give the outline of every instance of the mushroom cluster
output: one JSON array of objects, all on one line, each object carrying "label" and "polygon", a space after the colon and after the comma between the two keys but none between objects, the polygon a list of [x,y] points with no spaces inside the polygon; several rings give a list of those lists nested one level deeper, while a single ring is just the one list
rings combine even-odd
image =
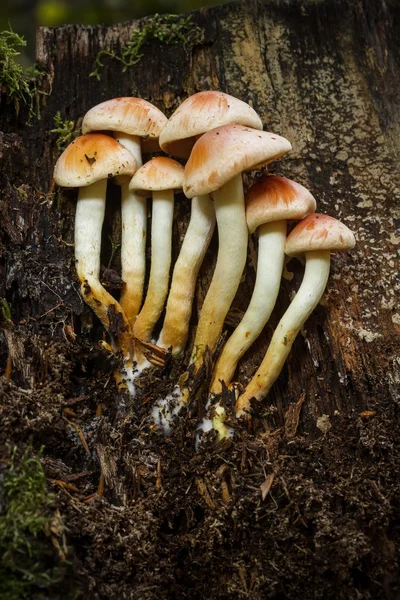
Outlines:
[{"label": "mushroom cluster", "polygon": [[[258,168],[278,159],[291,150],[290,141],[276,134],[264,131],[261,119],[248,104],[222,92],[208,91],[195,94],[183,102],[168,120],[157,107],[142,99],[128,97],[109,100],[89,110],[83,120],[83,135],[69,145],[57,161],[54,174],[55,182],[62,187],[79,187],[75,228],[75,255],[82,296],[109,333],[112,352],[122,352],[123,366],[116,376],[118,382],[135,394],[134,380],[149,366],[163,367],[167,350],[174,356],[182,354],[186,347],[198,274],[216,226],[218,233],[218,253],[214,273],[198,317],[197,329],[183,385],[175,387],[170,396],[157,401],[152,411],[155,421],[168,432],[181,407],[189,405],[195,380],[201,377],[206,357],[211,357],[213,368],[207,405],[208,415],[199,426],[203,431],[214,427],[220,440],[230,434],[221,397],[224,388],[231,386],[239,360],[256,340],[269,319],[277,299],[285,256],[305,256],[305,272],[302,284],[275,331],[264,359],[250,382],[236,400],[235,413],[238,418],[250,411],[252,399],[263,400],[279,375],[297,334],[321,298],[329,275],[330,251],[351,249],[355,242],[352,232],[335,218],[315,213],[316,201],[310,192],[300,184],[278,175],[266,175],[244,194],[242,173]],[[100,281],[101,236],[106,204],[107,180],[112,178],[121,186],[121,274],[123,286],[119,301],[106,291]],[[256,282],[249,305],[239,325],[216,356],[226,317],[238,289],[245,268],[249,234],[258,233],[258,258]],[[190,221],[171,276],[174,193],[182,191],[192,203]],[[152,197],[151,262],[146,266],[147,197]],[[287,222],[300,221],[287,238]],[[159,153],[143,164],[142,154]],[[162,325],[158,338],[153,338],[158,324]],[[149,278],[145,296],[145,277],[148,270]],[[171,157],[160,156],[160,149]],[[165,309],[163,324],[158,323]]]}]

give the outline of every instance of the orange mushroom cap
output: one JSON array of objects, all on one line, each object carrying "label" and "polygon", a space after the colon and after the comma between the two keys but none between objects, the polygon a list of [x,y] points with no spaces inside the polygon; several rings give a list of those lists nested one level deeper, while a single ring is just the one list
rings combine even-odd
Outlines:
[{"label": "orange mushroom cap", "polygon": [[63,187],[80,187],[87,186],[102,179],[123,175],[132,176],[136,169],[136,161],[130,152],[113,138],[104,134],[97,133],[80,136],[72,142],[60,156],[55,166],[54,173],[54,179],[57,184]]},{"label": "orange mushroom cap", "polygon": [[175,190],[182,190],[184,170],[183,166],[176,161],[166,157],[155,157],[143,165],[135,174],[130,182],[129,189],[136,192],[140,195],[144,195],[149,196],[148,191]]},{"label": "orange mushroom cap", "polygon": [[285,219],[286,220],[293,219],[298,220],[315,211],[316,207],[316,201],[312,194],[303,186],[296,182],[281,176],[271,175],[253,185],[248,191],[246,195],[246,219],[251,234],[262,224]]},{"label": "orange mushroom cap", "polygon": [[184,185],[184,193],[188,198],[213,192],[242,172],[253,169],[270,162],[282,156],[292,148],[290,142],[277,134],[266,132],[239,125],[226,125],[209,131],[199,138],[194,147],[185,168]]},{"label": "orange mushroom cap", "polygon": [[180,105],[167,122],[160,136],[160,145],[163,151],[182,158],[188,158],[198,136],[223,125],[235,123],[261,130],[263,126],[261,120],[253,108],[246,103],[234,97],[219,91],[203,91],[190,96]]},{"label": "orange mushroom cap", "polygon": [[353,248],[356,242],[353,232],[345,225],[336,219],[325,214],[313,213],[297,224],[286,240],[285,249],[285,253],[290,256],[295,256],[300,255],[306,252],[317,250],[327,250],[331,251],[340,250],[345,250]]},{"label": "orange mushroom cap", "polygon": [[121,97],[108,100],[97,105],[89,110],[84,117],[82,125],[82,131],[84,134],[92,131],[115,131],[137,136],[142,138],[142,148],[144,152],[149,152],[159,150],[158,139],[161,132],[167,121],[166,116],[155,106],[143,99],[132,97]]}]

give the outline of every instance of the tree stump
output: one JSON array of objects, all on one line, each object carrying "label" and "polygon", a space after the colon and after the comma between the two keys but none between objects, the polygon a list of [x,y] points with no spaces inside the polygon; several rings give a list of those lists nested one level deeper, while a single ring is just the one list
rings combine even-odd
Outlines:
[{"label": "tree stump", "polygon": [[[201,43],[168,45],[156,40],[146,42],[140,62],[124,70],[116,59],[104,55],[99,80],[91,76],[99,50],[121,52],[134,30],[147,26],[149,19],[107,27],[70,26],[38,30],[37,59],[44,71],[39,118],[27,127],[25,108],[17,115],[4,94],[1,99],[0,297],[4,299],[0,348],[1,456],[7,465],[10,446],[24,447],[30,439],[33,454],[44,444],[42,463],[64,522],[73,582],[89,598],[344,598],[398,598],[397,554],[399,541],[399,353],[400,313],[398,304],[399,212],[399,65],[400,8],[384,1],[247,0],[192,13],[191,23],[203,31]],[[151,101],[169,116],[188,95],[207,89],[219,89],[250,103],[261,116],[265,129],[287,137],[294,151],[271,166],[271,171],[291,177],[309,188],[317,199],[318,209],[342,220],[356,233],[357,246],[350,254],[334,255],[326,294],[295,343],[284,370],[247,430],[220,448],[211,439],[196,453],[193,440],[202,402],[183,418],[171,438],[163,439],[152,428],[148,410],[161,393],[167,393],[185,369],[184,360],[146,378],[136,401],[117,391],[112,376],[114,362],[98,344],[105,332],[81,299],[74,269],[73,240],[75,192],[60,192],[52,184],[52,171],[58,155],[53,119],[56,113],[78,125],[90,106],[112,97],[132,95]],[[274,329],[302,278],[303,265],[291,260],[272,319],[257,342],[241,361],[236,379],[245,385],[261,362]],[[118,294],[120,221],[118,188],[110,188],[104,235],[102,263],[112,276],[111,293]],[[247,305],[254,284],[257,240],[251,239],[246,272],[224,328],[230,333]],[[199,277],[191,329],[192,342],[198,313],[211,278],[217,245],[214,239]],[[177,204],[174,234],[175,258],[188,221],[189,207],[182,195]],[[55,482],[75,482],[75,491]],[[251,172],[244,181],[248,187],[257,175]],[[105,486],[94,496],[100,479]]]}]

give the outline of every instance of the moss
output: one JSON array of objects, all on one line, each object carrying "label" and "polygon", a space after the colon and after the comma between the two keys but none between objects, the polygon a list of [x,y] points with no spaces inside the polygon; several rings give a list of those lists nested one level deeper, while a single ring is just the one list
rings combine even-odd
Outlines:
[{"label": "moss", "polygon": [[29,198],[28,197],[28,195],[26,191],[23,186],[24,185],[17,186],[14,184],[13,183],[13,188],[25,199]]},{"label": "moss", "polygon": [[186,48],[191,47],[204,41],[204,30],[192,22],[192,16],[182,17],[173,14],[165,15],[160,15],[156,14],[145,22],[143,26],[133,31],[130,40],[123,46],[120,56],[113,51],[105,50],[100,51],[96,58],[96,66],[94,71],[90,75],[100,79],[100,70],[104,66],[102,60],[106,55],[122,63],[124,72],[129,68],[137,64],[143,56],[142,50],[146,44],[154,40],[161,42],[168,45],[176,45],[181,44]]},{"label": "moss", "polygon": [[38,89],[38,79],[41,74],[40,70],[36,67],[25,69],[14,59],[21,54],[18,49],[26,46],[26,42],[24,38],[16,33],[11,29],[0,32],[0,86],[14,105],[17,114],[19,113],[21,105],[27,105],[29,110],[28,117],[28,123],[30,123],[34,117],[40,117],[39,104],[39,96],[42,92]]},{"label": "moss", "polygon": [[29,447],[18,461],[16,447],[11,454],[10,467],[3,477],[1,490],[0,537],[0,598],[14,600],[49,597],[58,598],[56,584],[63,582],[63,598],[70,598],[74,597],[68,590],[64,580],[70,564],[65,560],[65,549],[58,539],[63,529],[61,518],[53,508],[54,496],[48,492],[44,472],[39,458],[30,456],[31,452]]},{"label": "moss", "polygon": [[79,129],[75,127],[74,121],[70,120],[62,120],[59,110],[53,118],[55,127],[50,132],[57,134],[56,141],[57,148],[62,152],[79,134]]},{"label": "moss", "polygon": [[10,307],[6,299],[1,297],[0,302],[0,313],[3,320],[8,322],[12,322],[11,312]]}]

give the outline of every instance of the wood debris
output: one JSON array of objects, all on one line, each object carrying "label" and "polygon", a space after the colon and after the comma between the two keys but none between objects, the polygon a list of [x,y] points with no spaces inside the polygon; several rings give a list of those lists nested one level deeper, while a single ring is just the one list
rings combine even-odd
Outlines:
[{"label": "wood debris", "polygon": [[304,392],[296,403],[291,403],[288,408],[285,415],[285,431],[284,435],[286,439],[290,439],[296,436],[298,426],[301,409],[306,397],[306,393]]}]

